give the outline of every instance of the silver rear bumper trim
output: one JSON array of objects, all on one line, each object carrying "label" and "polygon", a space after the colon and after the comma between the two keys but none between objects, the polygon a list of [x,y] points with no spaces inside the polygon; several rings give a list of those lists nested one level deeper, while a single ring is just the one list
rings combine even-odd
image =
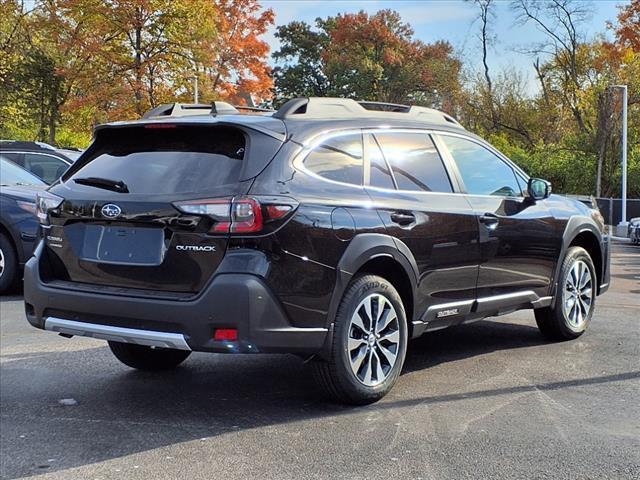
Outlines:
[{"label": "silver rear bumper trim", "polygon": [[66,335],[73,335],[89,337],[97,339],[141,345],[184,350],[191,350],[185,339],[184,335],[179,334],[119,327],[68,320],[54,317],[49,317],[45,319],[45,329],[51,331]]}]

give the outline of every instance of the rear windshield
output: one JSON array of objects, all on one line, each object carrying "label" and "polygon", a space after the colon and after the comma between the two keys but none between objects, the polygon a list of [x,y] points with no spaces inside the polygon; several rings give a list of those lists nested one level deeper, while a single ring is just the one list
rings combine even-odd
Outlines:
[{"label": "rear windshield", "polygon": [[245,152],[245,135],[235,128],[188,126],[166,126],[162,128],[129,127],[101,130],[88,155],[81,160],[81,165],[66,181],[82,178],[96,177],[125,183],[129,193],[140,194],[203,192],[210,188],[235,183],[239,180]]}]

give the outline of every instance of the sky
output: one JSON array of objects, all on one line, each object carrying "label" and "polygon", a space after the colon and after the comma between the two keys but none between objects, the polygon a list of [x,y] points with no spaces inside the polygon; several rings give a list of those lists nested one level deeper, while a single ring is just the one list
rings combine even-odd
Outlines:
[{"label": "sky", "polygon": [[[443,0],[385,1],[376,0],[362,1],[326,0],[262,0],[263,7],[272,9],[276,13],[275,26],[271,28],[265,37],[273,52],[279,48],[279,44],[274,35],[275,27],[296,20],[313,24],[317,17],[335,16],[339,13],[365,11],[372,14],[381,9],[392,9],[398,11],[405,22],[409,23],[415,31],[415,38],[430,43],[439,40],[448,40],[454,47],[458,55],[467,66],[476,69],[481,67],[480,44],[478,35],[480,24],[476,21],[477,9],[472,2],[461,0]],[[518,25],[510,6],[510,2],[498,0],[491,26],[496,41],[489,55],[489,65],[495,74],[502,69],[512,67],[521,73],[529,91],[537,90],[531,56],[518,52],[518,47],[544,40],[544,35],[532,25]],[[611,36],[606,30],[606,21],[615,21],[619,5],[629,3],[624,0],[593,0],[593,16],[584,26],[584,32],[588,40],[600,34]]]}]

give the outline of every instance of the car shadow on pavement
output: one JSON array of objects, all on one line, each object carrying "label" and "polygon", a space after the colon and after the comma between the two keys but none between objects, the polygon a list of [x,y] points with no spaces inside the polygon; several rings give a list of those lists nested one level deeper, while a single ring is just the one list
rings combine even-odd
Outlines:
[{"label": "car shadow on pavement", "polygon": [[544,339],[535,325],[528,325],[489,321],[479,321],[472,323],[427,333],[419,338],[410,342],[404,367],[403,374],[428,368],[439,364],[481,355],[500,350],[508,350],[533,346],[550,343]]},{"label": "car shadow on pavement", "polygon": [[[628,374],[538,385],[526,385],[458,394],[425,396],[401,399],[393,395],[376,404],[359,409],[328,403],[321,398],[310,376],[309,368],[297,358],[284,355],[264,355],[242,356],[195,354],[180,368],[160,374],[133,371],[119,364],[107,347],[91,347],[79,350],[3,355],[2,374],[0,378],[1,428],[3,463],[0,475],[4,478],[16,478],[39,473],[64,470],[185,442],[209,439],[211,449],[216,449],[215,437],[233,432],[352,413],[382,411],[431,403],[455,401],[472,396],[491,396],[538,389],[555,389],[582,384],[599,383],[640,377],[639,371]],[[526,325],[486,322],[480,322],[463,328],[431,333],[411,343],[404,372],[420,370],[445,362],[480,355],[499,350],[527,347],[544,343],[536,328]],[[58,400],[71,398],[78,402],[72,406],[61,406]]]}]

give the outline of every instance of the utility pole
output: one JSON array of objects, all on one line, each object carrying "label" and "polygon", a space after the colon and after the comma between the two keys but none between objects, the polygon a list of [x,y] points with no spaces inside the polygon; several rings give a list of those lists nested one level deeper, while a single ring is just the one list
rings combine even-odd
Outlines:
[{"label": "utility pole", "polygon": [[194,103],[197,104],[199,103],[198,81],[198,75],[194,76]]},{"label": "utility pole", "polygon": [[618,236],[626,237],[628,233],[627,210],[627,129],[627,112],[628,96],[627,85],[615,85],[611,88],[617,88],[622,89],[623,96],[622,105],[622,205],[621,220],[617,227],[616,232]]}]

